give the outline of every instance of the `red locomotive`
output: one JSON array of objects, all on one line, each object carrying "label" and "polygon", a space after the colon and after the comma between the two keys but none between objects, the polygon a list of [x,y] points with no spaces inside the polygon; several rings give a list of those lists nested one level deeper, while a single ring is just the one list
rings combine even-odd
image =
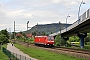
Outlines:
[{"label": "red locomotive", "polygon": [[34,43],[35,45],[39,45],[50,46],[54,46],[54,37],[50,36],[35,36]]}]

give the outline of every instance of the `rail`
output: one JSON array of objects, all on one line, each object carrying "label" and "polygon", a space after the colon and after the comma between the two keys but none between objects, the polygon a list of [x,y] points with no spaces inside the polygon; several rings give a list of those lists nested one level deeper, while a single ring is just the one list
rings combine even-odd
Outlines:
[{"label": "rail", "polygon": [[78,53],[90,55],[90,51],[88,50],[83,50],[70,48],[66,48],[60,47],[62,48],[58,48],[54,47],[56,48],[51,48],[53,49],[65,51]]}]

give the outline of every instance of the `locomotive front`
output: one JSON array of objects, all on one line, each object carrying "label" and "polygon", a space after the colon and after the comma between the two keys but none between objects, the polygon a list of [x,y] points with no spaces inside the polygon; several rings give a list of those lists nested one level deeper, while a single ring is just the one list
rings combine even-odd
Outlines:
[{"label": "locomotive front", "polygon": [[47,39],[47,45],[49,45],[54,46],[54,37],[52,36],[48,36]]}]

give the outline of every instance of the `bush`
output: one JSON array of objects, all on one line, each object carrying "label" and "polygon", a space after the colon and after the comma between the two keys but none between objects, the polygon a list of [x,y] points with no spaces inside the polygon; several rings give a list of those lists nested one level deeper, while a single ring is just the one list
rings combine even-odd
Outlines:
[{"label": "bush", "polygon": [[78,37],[77,36],[73,36],[69,38],[69,42],[79,42],[80,41]]},{"label": "bush", "polygon": [[87,45],[90,45],[90,42],[87,42]]}]

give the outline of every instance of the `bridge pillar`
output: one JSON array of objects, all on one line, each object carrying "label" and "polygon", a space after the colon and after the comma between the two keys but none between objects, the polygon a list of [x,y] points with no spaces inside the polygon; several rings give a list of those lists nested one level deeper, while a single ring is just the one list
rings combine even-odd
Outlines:
[{"label": "bridge pillar", "polygon": [[77,35],[80,39],[80,47],[83,48],[84,48],[84,39],[87,35],[87,33],[81,33],[83,34],[79,33]]}]

